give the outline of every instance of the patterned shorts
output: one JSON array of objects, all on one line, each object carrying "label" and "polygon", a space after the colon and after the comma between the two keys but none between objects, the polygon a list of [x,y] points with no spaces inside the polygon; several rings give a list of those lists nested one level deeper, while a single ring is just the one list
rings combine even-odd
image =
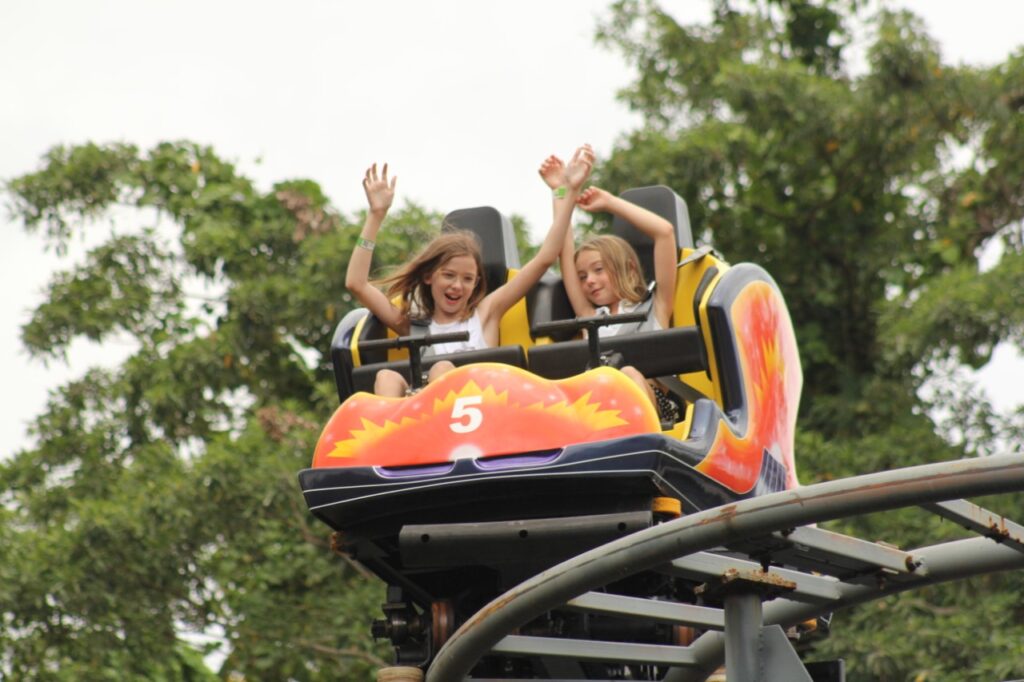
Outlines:
[{"label": "patterned shorts", "polygon": [[674,424],[680,420],[681,412],[680,406],[669,394],[666,390],[656,384],[652,384],[652,388],[656,399],[659,415],[662,421],[670,421]]}]

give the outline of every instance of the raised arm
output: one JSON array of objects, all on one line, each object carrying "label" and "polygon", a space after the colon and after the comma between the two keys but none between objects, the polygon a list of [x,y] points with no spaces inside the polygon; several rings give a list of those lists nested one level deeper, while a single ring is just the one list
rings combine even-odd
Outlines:
[{"label": "raised arm", "polygon": [[368,169],[362,182],[369,206],[365,221],[349,262],[346,274],[346,288],[372,313],[387,326],[402,335],[408,331],[408,321],[399,308],[393,305],[383,293],[369,282],[370,267],[377,234],[393,201],[397,176],[388,181],[388,167],[385,162],[379,177],[376,162]]},{"label": "raised arm", "polygon": [[[595,308],[587,299],[580,283],[574,257],[575,253],[575,244],[573,230],[571,223],[566,229],[566,234],[559,257],[564,286],[575,315],[580,317],[595,315]],[[542,164],[539,170],[539,174],[548,186],[554,191],[564,183],[564,163],[556,156],[549,156]]]},{"label": "raised arm", "polygon": [[653,307],[656,318],[663,328],[667,328],[672,314],[676,282],[678,251],[673,225],[666,219],[642,207],[595,187],[590,187],[579,196],[578,204],[587,211],[603,211],[608,212],[627,221],[653,240],[654,277],[656,284]]},{"label": "raised arm", "polygon": [[556,260],[564,244],[575,204],[583,184],[589,176],[594,162],[593,150],[588,144],[577,149],[569,163],[564,169],[561,183],[552,191],[553,211],[553,221],[544,241],[535,256],[521,268],[516,276],[487,296],[481,304],[480,309],[484,323],[493,325],[496,334],[497,325],[505,311],[522,298]]}]

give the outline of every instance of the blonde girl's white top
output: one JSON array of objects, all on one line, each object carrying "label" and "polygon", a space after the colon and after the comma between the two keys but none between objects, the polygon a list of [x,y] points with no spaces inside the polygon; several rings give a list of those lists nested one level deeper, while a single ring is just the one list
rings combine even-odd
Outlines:
[{"label": "blonde girl's white top", "polygon": [[[661,326],[653,312],[653,306],[649,305],[647,309],[648,313],[647,317],[642,323],[629,322],[603,326],[598,329],[599,337],[609,337],[624,333],[661,330]],[[633,303],[623,300],[619,304],[617,314],[631,313],[644,306],[645,301]],[[595,315],[611,315],[609,306],[600,306],[595,309]]]}]

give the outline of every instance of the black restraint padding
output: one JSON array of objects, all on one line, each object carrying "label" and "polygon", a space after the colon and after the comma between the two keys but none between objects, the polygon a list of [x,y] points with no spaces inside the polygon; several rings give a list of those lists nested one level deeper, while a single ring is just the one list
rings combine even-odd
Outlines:
[{"label": "black restraint padding", "polygon": [[[526,357],[523,348],[517,344],[498,347],[424,357],[422,370],[426,371],[438,361],[447,360],[458,366],[483,362],[496,362],[526,368]],[[381,369],[389,369],[399,372],[408,382],[410,378],[408,361],[394,361],[368,364],[352,369],[352,382],[354,390],[372,392],[376,375]]]},{"label": "black restraint padding", "polygon": [[[700,331],[695,327],[680,327],[654,331],[633,333],[620,336],[605,337],[601,339],[601,352],[621,352],[624,365],[631,365],[647,377],[656,377],[704,370],[706,363]],[[589,358],[587,340],[578,340],[532,347],[529,353],[529,368],[532,373],[551,379],[565,378],[584,372]]]}]

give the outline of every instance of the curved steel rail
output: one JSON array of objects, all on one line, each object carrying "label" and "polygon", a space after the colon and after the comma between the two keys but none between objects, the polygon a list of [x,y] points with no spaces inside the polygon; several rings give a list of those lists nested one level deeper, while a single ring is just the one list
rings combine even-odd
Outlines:
[{"label": "curved steel rail", "polygon": [[[910,506],[931,505],[930,511],[941,513],[936,504],[953,499],[1024,490],[1024,456],[1013,455],[944,462],[816,484],[710,509],[643,530],[575,557],[529,579],[491,602],[468,620],[439,651],[427,673],[426,682],[452,682],[464,680],[479,659],[497,647],[508,634],[537,617],[605,584],[709,549],[823,521]],[[834,597],[813,605],[779,598],[764,607],[764,623],[791,624],[824,612],[912,588],[986,572],[1024,567],[1022,537],[1012,537],[1003,547],[984,537],[914,550],[910,571],[921,565],[913,580],[882,586],[836,582]],[[703,635],[691,647],[672,647],[684,669],[673,668],[666,682],[687,682],[701,680],[722,661],[723,635],[714,632]]]}]

